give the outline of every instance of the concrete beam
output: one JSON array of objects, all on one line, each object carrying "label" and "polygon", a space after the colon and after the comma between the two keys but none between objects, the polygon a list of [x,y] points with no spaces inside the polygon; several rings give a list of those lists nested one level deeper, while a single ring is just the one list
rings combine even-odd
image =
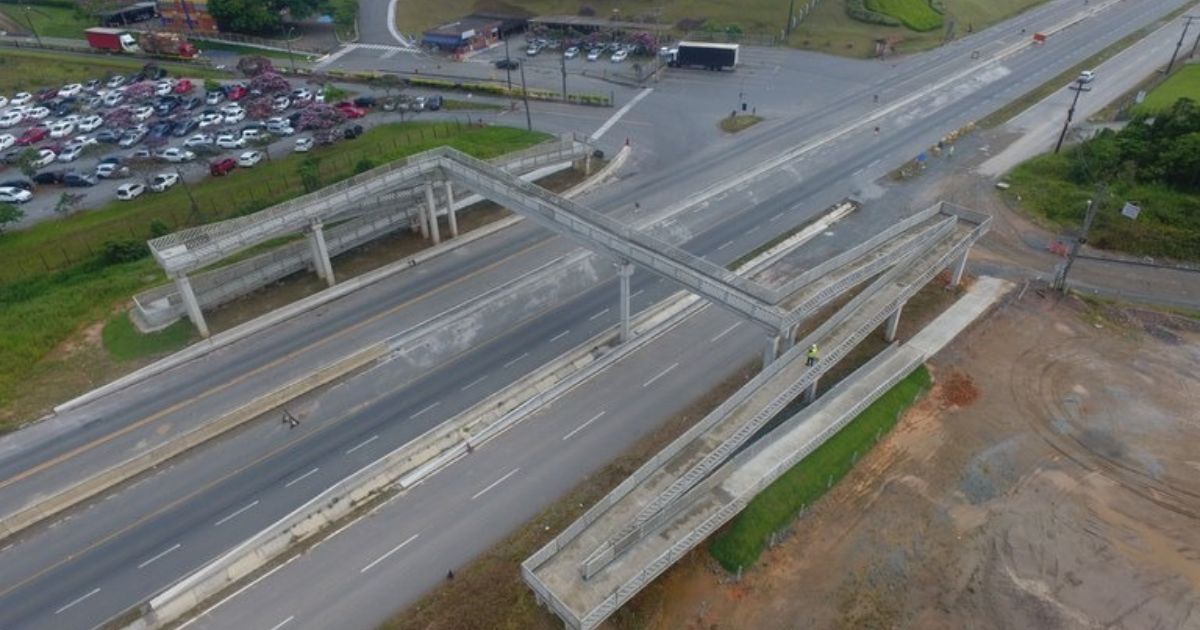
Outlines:
[{"label": "concrete beam", "polygon": [[186,274],[180,274],[174,278],[175,283],[178,291],[183,300],[188,317],[196,327],[200,335],[205,338],[209,337],[210,333],[190,282]]},{"label": "concrete beam", "polygon": [[447,178],[444,182],[445,193],[447,201],[447,211],[450,234],[450,238],[456,238],[459,234],[456,216],[455,199],[454,199],[452,182]]},{"label": "concrete beam", "polygon": [[950,285],[952,287],[957,287],[961,282],[971,247],[967,247],[963,252],[961,256],[954,265]]},{"label": "concrete beam", "polygon": [[898,327],[902,312],[905,304],[902,302],[887,320],[884,338],[889,343],[895,340],[897,335]]},{"label": "concrete beam", "polygon": [[311,233],[317,252],[317,262],[323,271],[319,275],[324,278],[328,286],[332,286],[336,283],[323,231],[323,224],[318,221],[314,221],[310,227]]}]

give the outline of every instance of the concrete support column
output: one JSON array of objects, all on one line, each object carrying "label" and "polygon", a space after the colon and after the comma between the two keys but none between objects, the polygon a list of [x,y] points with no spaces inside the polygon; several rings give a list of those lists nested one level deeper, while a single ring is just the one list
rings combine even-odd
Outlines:
[{"label": "concrete support column", "polygon": [[779,334],[769,335],[763,355],[762,366],[764,369],[772,363],[778,357],[780,344],[783,336]]},{"label": "concrete support column", "polygon": [[623,343],[629,340],[630,336],[630,322],[631,300],[630,290],[631,278],[635,269],[634,265],[628,262],[622,261],[618,266],[618,273],[620,280],[620,342]]},{"label": "concrete support column", "polygon": [[444,183],[445,191],[447,202],[447,213],[451,238],[455,238],[459,235],[456,216],[455,203],[452,187],[452,183],[448,178]]},{"label": "concrete support column", "polygon": [[310,246],[310,253],[313,269],[320,278],[324,279],[325,275],[324,271],[324,267],[321,261],[321,256],[317,241],[313,232],[309,231],[307,235],[307,239]]},{"label": "concrete support column", "polygon": [[585,155],[584,163],[584,167],[585,177],[590,176],[591,172],[592,156],[590,152]]},{"label": "concrete support column", "polygon": [[788,351],[795,345],[796,339],[795,339],[797,327],[793,326],[788,328],[782,333],[779,351],[780,355]]},{"label": "concrete support column", "polygon": [[816,397],[819,379],[815,379],[812,383],[805,391],[803,395],[803,401],[807,404],[812,403]]},{"label": "concrete support column", "polygon": [[950,286],[955,287],[959,286],[964,273],[970,249],[968,247],[962,254],[958,261],[954,264]]},{"label": "concrete support column", "polygon": [[189,280],[185,274],[180,274],[174,278],[175,285],[179,293],[183,300],[188,317],[195,326],[202,337],[206,338],[211,335],[205,321],[197,299],[192,288]]},{"label": "concrete support column", "polygon": [[895,341],[897,335],[898,327],[904,305],[902,302],[887,320],[884,338],[888,343]]},{"label": "concrete support column", "polygon": [[311,222],[309,235],[314,251],[314,263],[317,268],[318,275],[325,280],[328,286],[332,286],[336,283],[325,239],[323,235],[323,224],[318,221]]},{"label": "concrete support column", "polygon": [[440,244],[440,237],[438,224],[436,203],[433,191],[433,182],[427,179],[425,183],[426,205],[426,211],[428,215],[429,227],[429,233],[434,245]]}]

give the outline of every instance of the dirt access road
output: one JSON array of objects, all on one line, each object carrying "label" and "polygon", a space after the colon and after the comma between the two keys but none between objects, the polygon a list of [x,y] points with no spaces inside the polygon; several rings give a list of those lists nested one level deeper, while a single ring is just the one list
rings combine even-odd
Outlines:
[{"label": "dirt access road", "polygon": [[1135,309],[1098,306],[1030,289],[1021,301],[1008,305],[958,339],[932,363],[936,386],[852,473],[791,527],[790,531],[740,583],[716,568],[703,549],[694,552],[609,623],[624,627],[711,630],[734,628],[1200,628],[1200,389],[1200,322]]}]

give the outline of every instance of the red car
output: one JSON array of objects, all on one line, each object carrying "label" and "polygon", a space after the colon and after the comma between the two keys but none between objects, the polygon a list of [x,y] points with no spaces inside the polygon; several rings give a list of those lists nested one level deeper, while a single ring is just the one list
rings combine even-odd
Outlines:
[{"label": "red car", "polygon": [[237,161],[232,158],[225,158],[215,161],[210,164],[210,174],[213,176],[222,176],[228,174],[237,167]]},{"label": "red car", "polygon": [[229,100],[235,101],[244,97],[248,92],[246,86],[236,85],[229,88],[226,95]]},{"label": "red car", "polygon": [[366,110],[358,107],[347,101],[336,103],[335,107],[345,116],[350,119],[355,119],[360,118],[366,115]]},{"label": "red car", "polygon": [[174,85],[173,91],[177,94],[186,94],[192,91],[194,86],[192,82],[188,79],[181,79]]},{"label": "red car", "polygon": [[39,142],[48,137],[49,133],[49,129],[42,126],[37,126],[27,129],[16,141],[16,145],[23,146],[28,146]]}]

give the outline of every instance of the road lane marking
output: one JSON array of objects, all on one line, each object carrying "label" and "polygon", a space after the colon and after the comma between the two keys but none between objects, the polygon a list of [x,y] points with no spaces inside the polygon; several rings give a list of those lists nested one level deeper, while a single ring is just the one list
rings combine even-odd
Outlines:
[{"label": "road lane marking", "polygon": [[743,323],[739,321],[733,324],[712,338],[711,338],[710,342],[715,342],[719,340],[740,326]]},{"label": "road lane marking", "polygon": [[376,434],[346,451],[345,454],[348,455],[366,446],[380,437]]},{"label": "road lane marking", "polygon": [[601,411],[593,417],[582,424],[562,437],[562,441],[566,441],[574,435],[581,431],[592,423],[605,415],[607,411]]},{"label": "road lane marking", "polygon": [[295,619],[295,615],[290,616],[286,619],[272,627],[270,630],[278,630]]},{"label": "road lane marking", "polygon": [[54,614],[57,615],[93,596],[101,590],[99,586],[88,593],[84,595],[56,610]]},{"label": "road lane marking", "polygon": [[630,299],[636,298],[640,294],[644,293],[645,289],[639,289],[639,290],[635,292],[630,295]]},{"label": "road lane marking", "polygon": [[137,569],[142,569],[150,564],[176,550],[181,547],[181,543],[177,543],[169,548],[152,557],[137,565]]},{"label": "road lane marking", "polygon": [[719,250],[717,251],[722,250],[732,245],[734,241],[728,241],[720,245],[717,249]]},{"label": "road lane marking", "polygon": [[606,308],[601,311],[592,315],[588,318],[588,322],[594,320],[604,315],[609,312],[610,308]]},{"label": "road lane marking", "polygon": [[298,477],[293,479],[285,484],[285,488],[289,487],[297,483],[315,473],[319,471],[319,467],[316,467],[311,470]]},{"label": "road lane marking", "polygon": [[641,100],[650,94],[654,90],[651,88],[645,88],[635,96],[624,106],[616,112],[598,129],[590,136],[590,140],[594,141],[599,139],[629,111]]},{"label": "road lane marking", "polygon": [[550,343],[556,341],[562,338],[570,333],[569,328],[556,335],[550,339]]},{"label": "road lane marking", "polygon": [[528,357],[529,353],[527,352],[503,364],[503,368],[507,368],[527,357]]},{"label": "road lane marking", "polygon": [[211,612],[259,583],[290,564],[301,556],[295,554],[285,562],[271,569],[267,572],[223,599],[214,604],[186,622],[178,626],[177,630],[182,630],[203,618]]},{"label": "road lane marking", "polygon": [[769,219],[769,222],[774,222],[778,220],[783,217],[783,213],[778,213],[774,215]]},{"label": "road lane marking", "polygon": [[396,546],[367,565],[360,569],[360,573],[364,573],[383,561],[410,543],[417,538],[418,538],[419,534],[414,534]]},{"label": "road lane marking", "polygon": [[219,526],[235,517],[259,504],[259,500],[256,500],[251,503],[226,516],[216,522],[214,526]]},{"label": "road lane marking", "polygon": [[489,485],[471,497],[471,500],[475,500],[512,476],[516,474],[519,470],[519,468],[514,468],[514,469]]},{"label": "road lane marking", "polygon": [[437,401],[429,405],[414,413],[410,417],[410,419],[416,418],[421,415],[435,408],[440,405],[440,401]]},{"label": "road lane marking", "polygon": [[641,385],[643,388],[647,387],[667,374],[676,368],[680,364],[676,362]]},{"label": "road lane marking", "polygon": [[480,383],[486,379],[488,375],[485,375],[478,378],[463,386],[459,391],[465,391],[470,388]]}]

